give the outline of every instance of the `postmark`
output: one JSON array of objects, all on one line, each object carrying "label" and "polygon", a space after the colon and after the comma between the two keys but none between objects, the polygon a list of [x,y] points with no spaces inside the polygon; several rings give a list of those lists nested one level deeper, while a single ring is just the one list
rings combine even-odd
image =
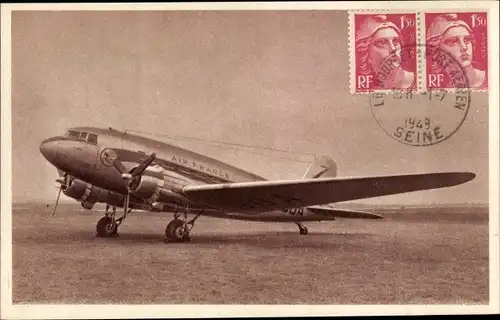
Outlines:
[{"label": "postmark", "polygon": [[[426,60],[439,66],[452,85],[453,90],[437,89],[432,89],[422,92],[417,92],[410,90],[402,90],[395,88],[390,88],[390,93],[373,90],[370,94],[370,108],[375,119],[382,130],[392,138],[402,143],[412,146],[430,146],[441,142],[449,138],[458,130],[465,120],[471,103],[471,98],[468,80],[460,62],[454,59],[452,55],[438,47],[419,48],[418,52],[426,52]],[[380,70],[376,75],[375,81],[383,88],[384,80],[391,71],[386,65],[390,65],[394,57],[389,55],[381,64]]]},{"label": "postmark", "polygon": [[[461,67],[465,76],[467,77],[468,87],[475,91],[482,91],[488,89],[488,71],[487,64],[488,60],[487,39],[487,12],[428,13],[424,13],[425,21],[425,44],[427,48],[438,48],[451,56]],[[442,69],[442,65],[435,59],[429,59],[429,54],[426,54],[425,73],[425,87],[427,90],[432,89],[455,89],[453,79],[451,79],[449,74]]]},{"label": "postmark", "polygon": [[[349,38],[350,60],[350,92],[355,94],[385,91],[389,88],[413,91],[418,90],[417,71],[417,46],[418,33],[417,13],[413,12],[405,13],[392,13],[378,12],[374,13],[350,12],[350,34]],[[376,74],[380,72],[379,67],[388,67],[381,62],[386,61],[391,57],[390,64],[391,72],[383,72],[386,76],[382,83],[376,81]],[[409,50],[402,51],[403,46]],[[407,57],[402,57],[403,53]]]}]

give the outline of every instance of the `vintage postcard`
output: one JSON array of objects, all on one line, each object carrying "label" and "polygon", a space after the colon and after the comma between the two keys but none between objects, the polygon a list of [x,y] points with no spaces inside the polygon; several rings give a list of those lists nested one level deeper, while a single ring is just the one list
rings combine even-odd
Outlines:
[{"label": "vintage postcard", "polygon": [[2,94],[1,319],[29,319],[284,316],[486,314],[499,312],[499,34],[499,4],[493,1],[449,2],[338,2],[94,4],[1,4]]}]

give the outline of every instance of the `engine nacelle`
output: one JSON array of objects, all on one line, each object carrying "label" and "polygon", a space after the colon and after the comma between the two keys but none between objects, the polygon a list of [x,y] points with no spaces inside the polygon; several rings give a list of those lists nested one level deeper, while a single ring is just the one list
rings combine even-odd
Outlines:
[{"label": "engine nacelle", "polygon": [[131,192],[133,195],[145,200],[147,204],[151,205],[151,209],[160,210],[165,203],[184,205],[191,202],[187,198],[182,195],[180,191],[185,183],[184,177],[171,172],[166,173],[164,169],[158,165],[154,167],[151,167],[139,178],[131,183]]},{"label": "engine nacelle", "polygon": [[148,171],[143,175],[138,178],[138,181],[132,182],[131,186],[131,192],[133,195],[145,200],[147,203],[151,204],[158,200],[161,191],[165,185],[164,174],[162,167],[153,167],[148,169]]},{"label": "engine nacelle", "polygon": [[[140,206],[146,210],[156,207],[161,206],[165,203],[183,205],[191,202],[184,197],[180,191],[185,182],[181,177],[177,177],[170,173],[169,174],[170,179],[165,178],[165,172],[163,168],[159,166],[154,166],[147,169],[144,174],[133,178],[129,185],[131,193],[134,196],[144,200],[146,203],[140,203],[130,204],[131,208]],[[82,206],[87,209],[91,209],[95,203],[99,202],[111,204],[111,206],[122,207],[125,200],[125,195],[109,191],[78,179],[71,179],[68,184],[63,189],[64,194],[81,202]]]},{"label": "engine nacelle", "polygon": [[91,210],[95,204],[96,203],[86,202],[81,202],[81,206],[86,209],[89,210]]},{"label": "engine nacelle", "polygon": [[73,198],[82,203],[82,207],[90,210],[96,202],[107,203],[113,206],[119,207],[123,205],[125,197],[123,195],[111,192],[110,191],[93,185],[78,179],[72,179],[67,187],[63,188],[63,193],[67,196]]},{"label": "engine nacelle", "polygon": [[89,184],[81,180],[75,179],[71,179],[68,184],[67,186],[63,186],[63,193],[67,196],[73,198],[77,200],[80,200],[84,194]]}]

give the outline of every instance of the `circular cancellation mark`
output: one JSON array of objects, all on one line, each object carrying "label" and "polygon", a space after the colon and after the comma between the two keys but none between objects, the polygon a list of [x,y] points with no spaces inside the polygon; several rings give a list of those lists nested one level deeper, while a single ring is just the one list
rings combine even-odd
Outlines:
[{"label": "circular cancellation mark", "polygon": [[370,106],[372,114],[382,130],[392,138],[402,143],[412,146],[428,146],[437,144],[451,137],[461,126],[465,120],[469,109],[471,98],[467,78],[460,63],[454,59],[447,53],[437,47],[426,46],[426,59],[430,59],[430,72],[424,72],[427,80],[437,77],[446,77],[453,85],[453,89],[432,89],[428,87],[424,92],[419,92],[416,86],[406,89],[396,89],[387,87],[388,80],[401,65],[401,60],[405,58],[404,47],[400,54],[393,53],[383,60],[375,76],[375,88],[370,93]]}]

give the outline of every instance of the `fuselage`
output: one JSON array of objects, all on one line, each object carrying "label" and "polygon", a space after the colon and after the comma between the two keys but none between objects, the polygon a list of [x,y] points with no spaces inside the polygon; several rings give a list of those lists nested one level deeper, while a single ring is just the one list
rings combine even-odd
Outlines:
[{"label": "fuselage", "polygon": [[[47,151],[55,154],[55,160],[47,159],[54,165],[62,170],[67,169],[78,175],[80,165],[84,165],[82,173],[86,173],[85,177],[89,179],[97,178],[96,184],[103,178],[103,174],[114,176],[116,171],[100,158],[102,151],[108,148],[114,149],[123,163],[128,163],[132,166],[136,165],[150,153],[156,153],[157,157],[155,162],[170,171],[180,172],[192,182],[201,183],[215,183],[253,181],[265,180],[264,178],[209,157],[169,144],[137,135],[108,128],[108,129],[89,127],[73,127],[63,136],[57,136],[44,140],[40,146],[42,154],[46,155]],[[121,187],[120,178],[114,182]],[[95,135],[89,139],[88,134]]]},{"label": "fuselage", "polygon": [[[187,185],[258,181],[264,181],[262,177],[207,156],[163,142],[138,135],[109,128],[81,127],[69,128],[65,135],[48,138],[41,143],[40,150],[44,157],[59,170],[69,175],[74,182],[71,186],[66,186],[65,194],[81,202],[83,207],[90,209],[97,202],[107,203],[114,206],[120,206],[127,191],[122,175],[113,165],[113,160],[118,158],[129,171],[154,152],[156,157],[152,165],[146,170],[136,191],[132,192],[131,207],[144,210],[173,211],[179,206],[189,205],[191,210],[203,210],[207,215],[218,216],[222,214],[217,208],[206,208],[198,206],[182,196],[182,188]],[[266,215],[266,220],[286,221],[295,220],[296,216],[280,212]],[[241,214],[235,213],[230,216],[237,219]],[[240,217],[247,219],[249,215],[245,214]]]}]

